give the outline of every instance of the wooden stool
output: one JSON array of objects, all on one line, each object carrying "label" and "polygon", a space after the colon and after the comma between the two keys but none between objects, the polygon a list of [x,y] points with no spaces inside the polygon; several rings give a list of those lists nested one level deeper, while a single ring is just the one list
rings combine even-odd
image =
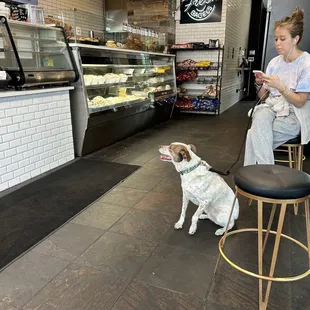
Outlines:
[{"label": "wooden stool", "polygon": [[[309,206],[310,184],[310,176],[304,172],[278,165],[255,165],[240,168],[234,176],[234,182],[236,186],[235,201],[239,194],[253,200],[257,200],[258,204],[258,228],[248,228],[227,232],[227,227],[225,233],[219,242],[219,256],[214,272],[215,274],[221,257],[234,268],[246,274],[259,279],[259,310],[267,309],[272,281],[285,282],[296,281],[310,275],[310,215]],[[258,274],[254,273],[240,267],[226,256],[224,252],[224,246],[226,238],[232,235],[247,232],[257,232],[258,236]],[[309,269],[302,274],[290,277],[274,277],[274,274],[278,252],[281,237],[285,238],[295,243],[304,249],[308,254]],[[305,213],[307,242],[307,246],[295,239],[282,233],[282,229],[285,216],[286,210],[288,204],[302,203],[305,202]],[[271,263],[271,267],[268,275],[263,275],[263,255],[269,234],[276,235]],[[273,205],[267,229],[263,229],[263,203],[273,203]],[[278,203],[281,205],[277,231],[270,230]],[[263,296],[263,280],[268,281],[265,296]],[[232,207],[228,223],[229,223],[234,210],[235,200]],[[263,232],[266,234],[263,239]]]}]

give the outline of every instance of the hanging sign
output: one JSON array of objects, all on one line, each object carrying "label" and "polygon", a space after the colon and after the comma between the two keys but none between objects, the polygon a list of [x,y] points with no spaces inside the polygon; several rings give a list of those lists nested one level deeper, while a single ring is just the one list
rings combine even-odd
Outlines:
[{"label": "hanging sign", "polygon": [[180,9],[181,15],[180,22],[181,24],[196,23],[202,23],[221,22],[222,8],[222,0],[181,0],[181,4]]}]

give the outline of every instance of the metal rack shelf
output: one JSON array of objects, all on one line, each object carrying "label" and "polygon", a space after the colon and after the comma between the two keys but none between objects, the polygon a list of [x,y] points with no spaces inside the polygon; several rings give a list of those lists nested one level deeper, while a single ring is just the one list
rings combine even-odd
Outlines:
[{"label": "metal rack shelf", "polygon": [[[178,86],[181,87],[182,84],[186,84],[183,87],[187,89],[189,93],[184,94],[184,96],[190,98],[194,98],[198,96],[197,92],[202,92],[207,87],[212,86],[216,88],[216,98],[210,98],[210,100],[213,99],[220,101],[221,97],[222,73],[223,69],[223,65],[224,47],[220,47],[218,48],[213,48],[191,49],[173,49],[174,52],[185,51],[217,51],[217,61],[209,62],[212,64],[208,67],[191,66],[189,67],[176,67],[176,71],[178,72],[191,70],[196,72],[198,76],[194,79],[186,81],[177,81]],[[202,114],[213,114],[219,113],[220,108],[218,108],[214,111],[194,110],[191,111],[187,110],[180,110],[181,113]],[[216,77],[216,81],[208,82],[198,82],[198,79],[202,79],[205,77]],[[196,85],[191,88],[185,87],[189,84],[192,85]],[[209,74],[206,72],[210,72]]]},{"label": "metal rack shelf", "polygon": [[195,114],[201,114],[210,115],[214,115],[220,110],[210,111],[200,111],[192,110],[194,111],[188,110],[180,110],[180,113]]},{"label": "metal rack shelf", "polygon": [[171,48],[171,51],[175,52],[178,51],[216,51],[223,50],[223,48],[219,48],[221,47],[217,48],[200,48],[196,49],[192,48]]},{"label": "metal rack shelf", "polygon": [[87,90],[96,89],[106,88],[113,87],[118,87],[130,85],[130,84],[132,85],[135,83],[132,81],[128,82],[120,83],[111,83],[103,84],[87,85],[86,88]]}]

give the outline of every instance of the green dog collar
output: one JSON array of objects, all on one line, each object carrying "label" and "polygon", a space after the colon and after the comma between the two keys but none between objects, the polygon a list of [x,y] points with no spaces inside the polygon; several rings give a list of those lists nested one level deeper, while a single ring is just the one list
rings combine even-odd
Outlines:
[{"label": "green dog collar", "polygon": [[201,165],[201,162],[199,162],[199,163],[192,167],[187,169],[180,172],[181,175],[187,174],[193,171]]}]

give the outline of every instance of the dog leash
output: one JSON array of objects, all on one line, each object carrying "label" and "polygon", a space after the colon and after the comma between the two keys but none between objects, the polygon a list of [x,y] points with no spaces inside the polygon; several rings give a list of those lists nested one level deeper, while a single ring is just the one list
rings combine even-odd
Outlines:
[{"label": "dog leash", "polygon": [[[261,103],[262,99],[265,95],[265,93],[262,97],[255,101],[251,112],[249,118],[249,119],[245,132],[242,144],[239,150],[239,152],[236,160],[235,161],[226,172],[223,172],[219,170],[215,169],[211,167],[209,169],[210,172],[213,172],[223,176],[228,176],[233,168],[238,162],[239,161],[245,144],[247,136],[247,133],[250,127],[252,121],[252,117],[256,106],[257,106]],[[261,85],[257,92],[259,92],[262,88],[263,85]]]}]

